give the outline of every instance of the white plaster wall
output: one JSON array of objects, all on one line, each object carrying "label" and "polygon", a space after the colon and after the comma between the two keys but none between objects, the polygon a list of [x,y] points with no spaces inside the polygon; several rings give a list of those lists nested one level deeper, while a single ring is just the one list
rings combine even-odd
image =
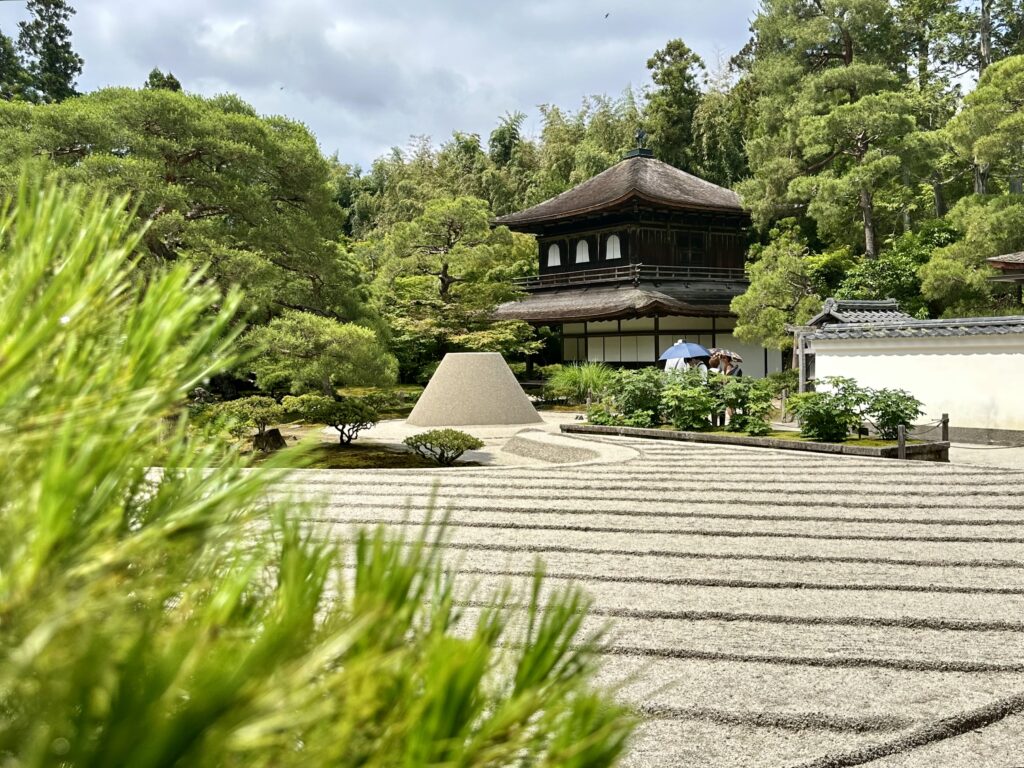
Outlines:
[{"label": "white plaster wall", "polygon": [[952,426],[963,427],[1024,430],[1024,334],[911,339],[839,339],[813,342],[815,357],[815,377],[844,376],[856,379],[859,384],[874,388],[903,388],[924,402],[925,414],[921,421],[937,420],[944,413],[949,413]]}]

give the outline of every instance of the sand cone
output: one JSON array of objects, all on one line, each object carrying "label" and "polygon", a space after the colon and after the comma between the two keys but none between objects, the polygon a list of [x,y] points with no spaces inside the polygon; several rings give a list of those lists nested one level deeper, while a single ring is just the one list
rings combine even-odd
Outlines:
[{"label": "sand cone", "polygon": [[407,420],[409,426],[440,427],[510,425],[542,423],[542,419],[533,406],[500,353],[449,353],[444,357]]}]

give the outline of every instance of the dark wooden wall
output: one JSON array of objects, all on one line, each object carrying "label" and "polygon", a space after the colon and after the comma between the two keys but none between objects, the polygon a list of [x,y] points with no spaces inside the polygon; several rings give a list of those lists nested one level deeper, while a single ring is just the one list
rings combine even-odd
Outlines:
[{"label": "dark wooden wall", "polygon": [[[637,211],[560,222],[538,235],[538,250],[540,274],[548,274],[638,263],[661,266],[739,268],[744,266],[748,240],[747,222],[742,216],[686,212]],[[622,259],[606,261],[605,242],[611,234],[619,234]],[[576,243],[583,237],[590,243],[590,263],[575,264]],[[548,247],[557,242],[562,250],[562,264],[556,268],[547,266]]]}]

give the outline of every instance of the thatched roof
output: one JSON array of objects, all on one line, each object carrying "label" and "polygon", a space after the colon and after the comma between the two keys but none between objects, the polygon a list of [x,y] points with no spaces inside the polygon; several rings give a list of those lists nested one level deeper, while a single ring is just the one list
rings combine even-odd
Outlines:
[{"label": "thatched roof", "polygon": [[649,156],[637,155],[626,159],[590,179],[559,195],[525,210],[497,218],[494,223],[528,231],[534,225],[616,207],[634,198],[638,198],[665,207],[688,210],[714,210],[732,213],[743,213],[739,196],[734,192],[699,178]]},{"label": "thatched roof", "polygon": [[517,319],[533,323],[560,323],[661,315],[729,316],[730,298],[743,290],[738,287],[733,290],[719,288],[706,291],[698,291],[676,284],[627,284],[617,285],[598,285],[535,293],[522,300],[499,305],[494,314],[495,318],[503,320]]},{"label": "thatched roof", "polygon": [[987,261],[997,268],[1020,269],[1024,269],[1024,251],[1019,252],[1010,253],[987,258]]}]

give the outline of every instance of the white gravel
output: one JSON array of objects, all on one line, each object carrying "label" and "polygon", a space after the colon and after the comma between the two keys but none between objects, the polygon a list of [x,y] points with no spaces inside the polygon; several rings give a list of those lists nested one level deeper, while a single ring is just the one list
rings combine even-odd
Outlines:
[{"label": "white gravel", "polygon": [[[1024,472],[980,467],[825,456],[614,438],[578,438],[578,457],[603,456],[585,463],[434,471],[295,472],[280,484],[280,493],[319,498],[325,503],[310,524],[344,538],[355,524],[382,523],[413,536],[435,484],[441,505],[451,508],[448,563],[463,568],[460,590],[473,583],[478,601],[509,577],[522,583],[537,556],[546,560],[552,588],[575,580],[595,600],[591,627],[613,622],[601,679],[648,716],[629,755],[629,766],[829,766],[864,764],[885,768],[1024,766],[1024,703],[993,715],[995,705],[1024,691]],[[977,712],[986,713],[980,723],[944,728]]]}]

